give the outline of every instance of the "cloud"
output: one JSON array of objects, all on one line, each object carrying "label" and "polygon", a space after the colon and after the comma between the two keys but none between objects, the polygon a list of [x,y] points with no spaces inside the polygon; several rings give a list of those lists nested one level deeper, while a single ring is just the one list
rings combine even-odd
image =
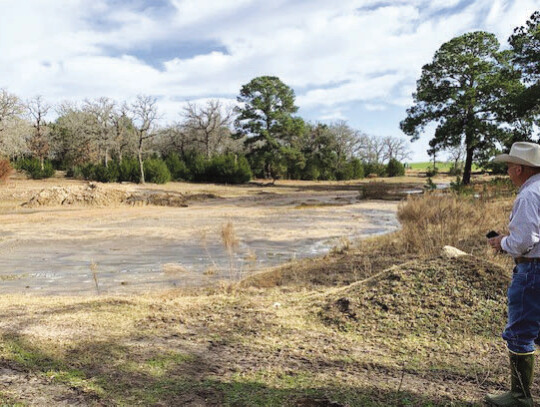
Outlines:
[{"label": "cloud", "polygon": [[[365,113],[394,105],[400,111],[411,103],[411,96],[423,65],[431,60],[435,51],[447,40],[472,30],[494,31],[503,45],[515,26],[522,25],[537,7],[537,0],[344,0],[337,2],[322,0],[277,0],[273,2],[258,0],[136,0],[132,1],[118,0],[30,0],[20,1],[0,0],[0,86],[25,98],[41,94],[52,102],[107,96],[124,101],[142,93],[156,95],[166,121],[178,119],[174,109],[181,110],[183,101],[217,97],[233,101],[242,85],[258,75],[276,75],[296,90],[298,104],[305,112],[318,112],[322,117],[306,117],[311,120],[332,118],[349,119],[359,126],[366,122],[352,106],[362,106]],[[387,117],[397,124],[403,117]]]}]

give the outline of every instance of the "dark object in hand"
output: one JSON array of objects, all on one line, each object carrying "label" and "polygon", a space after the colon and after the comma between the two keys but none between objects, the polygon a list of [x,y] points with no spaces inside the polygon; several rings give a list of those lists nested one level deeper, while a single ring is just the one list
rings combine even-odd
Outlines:
[{"label": "dark object in hand", "polygon": [[492,230],[493,231],[489,231],[486,235],[487,238],[489,239],[499,236],[499,233],[496,232]]}]

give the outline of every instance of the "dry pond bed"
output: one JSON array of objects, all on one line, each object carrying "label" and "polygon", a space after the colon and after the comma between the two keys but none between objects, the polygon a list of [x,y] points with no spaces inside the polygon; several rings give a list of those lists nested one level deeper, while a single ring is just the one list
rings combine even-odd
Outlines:
[{"label": "dry pond bed", "polygon": [[237,186],[200,185],[172,183],[163,186],[123,184],[112,185],[60,179],[42,181],[16,180],[0,187],[0,265],[1,293],[78,294],[146,292],[177,287],[209,285],[222,280],[237,280],[251,273],[296,259],[321,255],[358,238],[390,232],[399,227],[395,216],[397,201],[368,201],[359,199],[359,186],[336,183],[325,188],[320,184],[284,183],[264,188],[255,185]]}]

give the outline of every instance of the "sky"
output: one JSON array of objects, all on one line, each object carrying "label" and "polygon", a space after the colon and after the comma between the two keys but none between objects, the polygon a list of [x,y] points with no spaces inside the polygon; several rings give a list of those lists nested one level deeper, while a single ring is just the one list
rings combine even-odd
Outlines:
[{"label": "sky", "polygon": [[[482,30],[494,33],[504,48],[514,27],[523,25],[534,11],[540,8],[538,0],[254,0],[0,0],[0,87],[26,100],[40,94],[50,105],[66,101],[80,102],[105,96],[120,102],[131,100],[140,94],[156,96],[162,125],[181,120],[182,110],[187,101],[198,103],[214,98],[233,105],[242,86],[255,77],[265,75],[277,76],[295,91],[298,115],[311,122],[347,121],[350,126],[371,135],[406,137],[399,128],[399,122],[405,118],[423,65],[431,61],[436,50],[445,42],[466,32]],[[412,162],[429,160],[426,152],[432,130],[428,129],[418,141],[410,144]]]}]

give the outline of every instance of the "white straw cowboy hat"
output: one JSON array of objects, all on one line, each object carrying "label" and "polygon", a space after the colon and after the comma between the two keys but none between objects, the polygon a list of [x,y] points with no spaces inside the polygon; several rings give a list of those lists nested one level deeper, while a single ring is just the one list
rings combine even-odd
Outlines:
[{"label": "white straw cowboy hat", "polygon": [[515,142],[511,147],[510,154],[501,154],[496,156],[491,162],[504,162],[533,167],[540,167],[540,145],[536,143],[526,142]]}]

